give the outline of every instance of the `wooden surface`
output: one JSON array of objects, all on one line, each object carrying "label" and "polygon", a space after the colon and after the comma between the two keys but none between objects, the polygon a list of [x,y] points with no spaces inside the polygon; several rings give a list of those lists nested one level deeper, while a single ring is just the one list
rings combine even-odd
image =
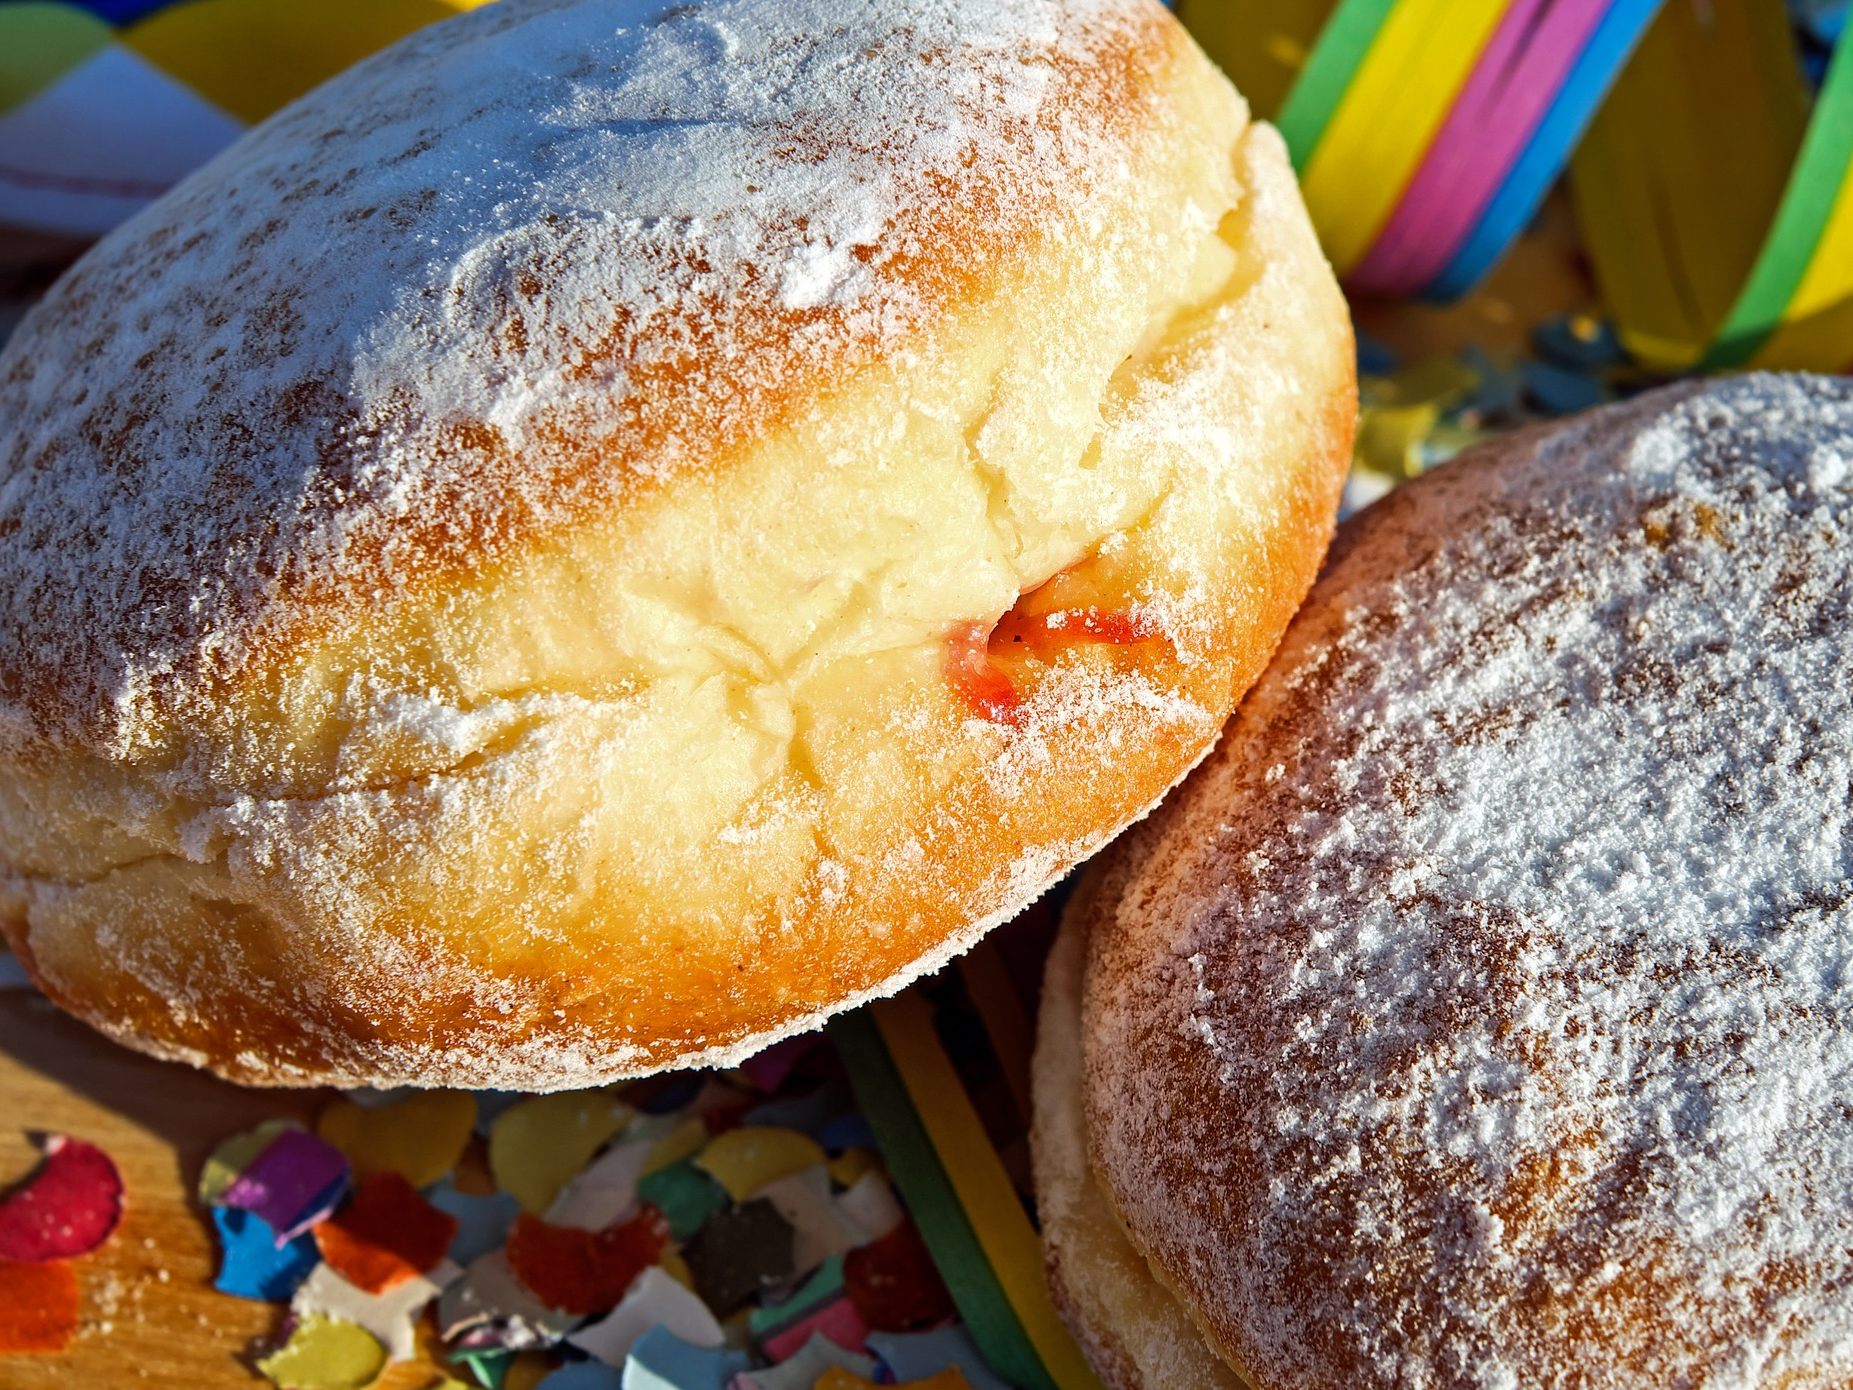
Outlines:
[{"label": "wooden surface", "polygon": [[[210,1287],[215,1255],[208,1222],[191,1197],[203,1162],[218,1142],[265,1119],[287,1117],[310,1123],[329,1096],[324,1092],[258,1091],[232,1086],[183,1066],[154,1061],[116,1046],[27,990],[0,991],[0,1188],[28,1175],[40,1160],[35,1135],[65,1132],[101,1146],[119,1164],[126,1187],[125,1221],[104,1247],[74,1263],[83,1297],[81,1331],[63,1355],[0,1356],[0,1390],[240,1390],[269,1384],[250,1367],[251,1352],[270,1337],[280,1321],[280,1308],[220,1294]],[[379,1382],[381,1390],[422,1390],[438,1377],[429,1359],[400,1366]]]}]

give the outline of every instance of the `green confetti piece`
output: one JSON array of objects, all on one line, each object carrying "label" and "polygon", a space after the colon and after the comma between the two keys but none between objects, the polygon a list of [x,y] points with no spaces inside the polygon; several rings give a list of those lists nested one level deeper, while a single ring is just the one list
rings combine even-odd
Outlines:
[{"label": "green confetti piece", "polygon": [[482,1390],[501,1390],[516,1353],[505,1349],[455,1351],[450,1354],[451,1362],[466,1366]]},{"label": "green confetti piece", "polygon": [[689,1158],[644,1176],[638,1183],[638,1199],[659,1209],[668,1221],[672,1237],[679,1242],[692,1236],[714,1215],[730,1204],[726,1191]]},{"label": "green confetti piece", "polygon": [[281,1349],[256,1363],[260,1372],[283,1390],[363,1390],[378,1377],[388,1361],[385,1348],[373,1335],[352,1323],[311,1315],[298,1322],[289,1340]]},{"label": "green confetti piece", "polygon": [[831,1256],[789,1299],[775,1306],[754,1308],[749,1316],[749,1332],[756,1341],[786,1326],[794,1323],[838,1297],[845,1289],[842,1256]]}]

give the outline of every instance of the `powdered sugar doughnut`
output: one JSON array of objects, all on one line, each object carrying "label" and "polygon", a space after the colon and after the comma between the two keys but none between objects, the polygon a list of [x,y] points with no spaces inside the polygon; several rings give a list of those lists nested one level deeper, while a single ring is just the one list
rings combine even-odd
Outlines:
[{"label": "powdered sugar doughnut", "polygon": [[0,922],[53,998],[129,1043],[255,1081],[562,1087],[742,1054],[939,964],[1138,816],[1205,752],[1304,593],[1325,546],[1355,409],[1347,321],[1273,132],[1248,125],[1239,98],[1153,0],[505,0],[419,33],[285,111],[87,256],[13,337],[0,369]]},{"label": "powdered sugar doughnut", "polygon": [[1395,494],[1346,525],[1325,572],[1214,759],[1097,867],[1064,924],[1037,1063],[1039,1177],[1056,1286],[1111,1384],[1172,1389],[1227,1382],[1177,1367],[1156,1327],[1198,1337],[1222,1369],[1259,1390],[1570,1387],[1736,1390],[1853,1386],[1853,582],[1853,382],[1768,375],[1673,390],[1486,447]]}]

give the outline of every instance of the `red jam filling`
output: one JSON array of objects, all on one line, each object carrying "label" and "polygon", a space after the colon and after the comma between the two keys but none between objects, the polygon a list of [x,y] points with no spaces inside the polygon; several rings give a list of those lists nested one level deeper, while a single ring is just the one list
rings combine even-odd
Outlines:
[{"label": "red jam filling", "polygon": [[994,654],[1020,647],[1039,652],[1085,642],[1128,646],[1165,638],[1161,629],[1147,614],[1127,610],[1103,610],[1095,607],[1059,609],[1036,615],[1023,614],[1019,607],[1005,614],[990,630],[977,623],[959,625],[947,637],[946,675],[955,693],[974,714],[993,722],[1017,728],[1023,720],[1024,696],[1007,670],[997,663]]}]

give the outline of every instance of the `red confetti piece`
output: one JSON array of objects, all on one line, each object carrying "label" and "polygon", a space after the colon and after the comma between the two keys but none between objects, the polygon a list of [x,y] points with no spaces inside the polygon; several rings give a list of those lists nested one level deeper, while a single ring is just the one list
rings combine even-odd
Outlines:
[{"label": "red confetti piece", "polygon": [[0,1263],[0,1354],[62,1352],[76,1335],[79,1317],[79,1296],[76,1276],[70,1264],[56,1263]]},{"label": "red confetti piece", "polygon": [[669,1237],[667,1221],[657,1209],[646,1206],[637,1216],[597,1232],[554,1226],[522,1212],[517,1218],[507,1244],[507,1259],[518,1280],[534,1297],[551,1308],[570,1315],[591,1315],[615,1307],[637,1276],[660,1259]]},{"label": "red confetti piece", "polygon": [[429,1204],[401,1174],[384,1170],[365,1177],[348,1203],[314,1228],[314,1239],[323,1259],[346,1280],[369,1293],[383,1294],[436,1267],[446,1256],[459,1226],[455,1218]]},{"label": "red confetti piece", "polygon": [[954,1315],[953,1301],[918,1231],[911,1222],[904,1222],[879,1240],[850,1252],[844,1259],[845,1291],[871,1330],[889,1332],[905,1332],[933,1326]]},{"label": "red confetti piece", "polygon": [[97,1147],[65,1136],[52,1136],[45,1145],[45,1160],[29,1181],[0,1202],[0,1262],[35,1263],[77,1257],[99,1247],[121,1221],[123,1189],[120,1175],[113,1161]]}]

